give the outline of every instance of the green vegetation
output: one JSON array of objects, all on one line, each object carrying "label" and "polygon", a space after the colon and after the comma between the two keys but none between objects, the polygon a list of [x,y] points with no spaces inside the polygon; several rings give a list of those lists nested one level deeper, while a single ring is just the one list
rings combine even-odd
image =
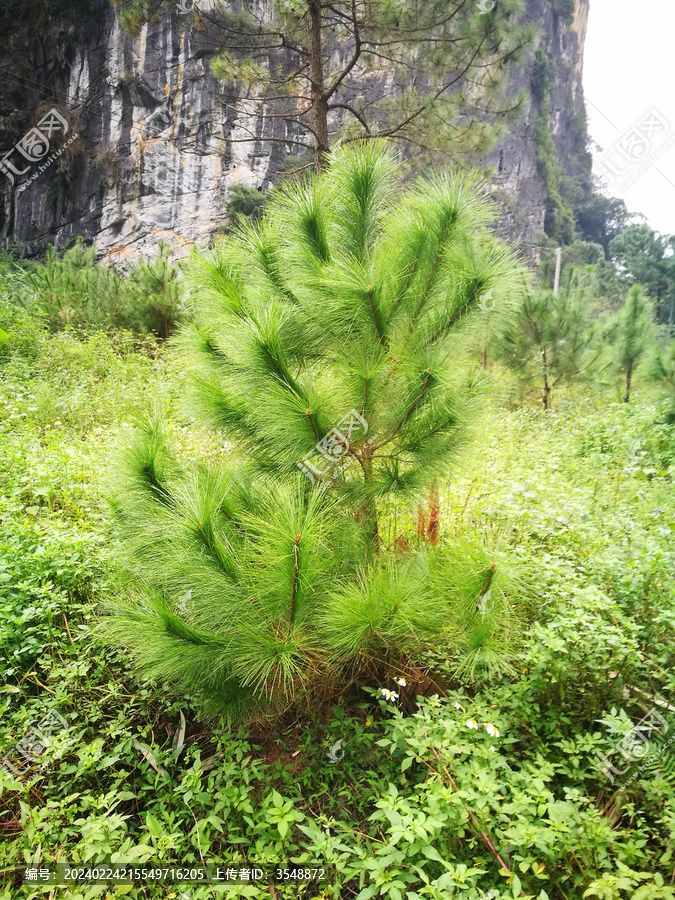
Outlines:
[{"label": "green vegetation", "polygon": [[[501,571],[492,571],[489,556],[477,554],[461,578],[458,563],[467,551],[400,559],[383,547],[397,539],[379,524],[384,507],[394,519],[417,502],[446,469],[465,434],[465,421],[478,396],[475,372],[458,364],[465,335],[485,290],[507,287],[511,264],[504,247],[476,230],[490,213],[474,182],[459,177],[418,181],[403,195],[397,188],[395,161],[374,143],[336,152],[322,178],[277,189],[270,211],[257,229],[243,228],[210,256],[195,255],[190,278],[196,301],[194,323],[181,338],[193,370],[192,408],[207,427],[222,430],[222,441],[239,445],[230,466],[187,468],[176,462],[154,423],[139,435],[126,459],[113,504],[135,589],[130,603],[118,604],[109,631],[138,658],[142,670],[204,696],[221,711],[248,706],[284,708],[306,690],[315,693],[376,666],[381,658],[405,668],[407,658],[439,635],[450,620],[460,623],[484,656],[492,654],[491,621],[472,620],[473,598],[488,584],[503,613],[507,607]],[[321,471],[336,484],[330,495],[313,488]],[[189,611],[180,613],[180,597],[190,591]]]},{"label": "green vegetation", "polygon": [[652,335],[654,314],[646,298],[643,290],[638,284],[629,290],[624,307],[616,321],[616,327],[611,337],[615,345],[615,364],[624,376],[626,388],[624,402],[629,403],[632,381],[637,366],[653,344]]},{"label": "green vegetation", "polygon": [[[329,870],[329,880],[317,885],[83,885],[62,890],[75,900],[119,897],[205,900],[216,896],[492,900],[673,899],[675,626],[673,348],[639,289],[613,307],[599,290],[598,263],[565,268],[558,296],[543,283],[519,291],[497,244],[475,225],[484,208],[465,181],[434,179],[400,195],[385,158],[342,152],[333,171],[306,192],[293,183],[279,190],[257,232],[246,224],[189,265],[195,316],[177,339],[121,329],[88,307],[77,276],[54,275],[61,307],[79,310],[78,326],[45,315],[34,267],[0,259],[0,860],[2,900],[43,897],[45,888],[21,885],[22,865],[117,863],[232,866],[318,863]],[[335,462],[325,491],[295,467],[354,408],[369,426]],[[542,410],[540,352],[524,310],[536,308],[542,334],[572,327],[595,361],[581,364],[567,343],[554,352],[559,379],[547,411]],[[417,523],[417,505],[435,479],[439,499],[436,544]],[[46,745],[36,745],[33,728],[55,709],[63,720]],[[511,368],[497,352],[508,334],[522,350]],[[99,640],[101,625],[113,621],[127,650]],[[163,272],[154,261],[134,268],[146,285]],[[429,349],[428,337],[450,322],[445,345]],[[633,360],[629,403],[623,403],[628,357]],[[489,336],[488,368],[475,374]]]},{"label": "green vegetation", "polygon": [[630,224],[612,239],[609,248],[610,256],[618,270],[620,281],[624,284],[641,284],[649,295],[655,302],[660,320],[668,323],[670,335],[675,324],[675,256],[672,252],[675,248],[675,236],[661,235],[655,232],[647,225]]},{"label": "green vegetation", "polygon": [[569,24],[573,22],[575,11],[575,0],[553,0],[553,5],[555,9],[565,22]]},{"label": "green vegetation", "polygon": [[54,331],[70,326],[87,330],[110,329],[125,329],[144,335],[151,331],[164,338],[169,337],[181,315],[182,289],[177,270],[169,260],[169,247],[160,241],[158,256],[148,261],[142,260],[132,265],[127,276],[123,277],[115,268],[97,262],[94,247],[84,247],[80,237],[74,245],[60,256],[49,246],[43,263],[14,272],[13,293]]},{"label": "green vegetation", "polygon": [[661,348],[652,355],[650,372],[651,380],[659,384],[666,390],[671,402],[671,407],[669,413],[669,419],[671,422],[675,421],[675,341],[670,341],[665,349]]},{"label": "green vegetation", "polygon": [[[184,21],[201,34],[201,53],[209,62],[211,70],[239,100],[256,105],[265,124],[254,136],[259,143],[271,142],[279,150],[281,126],[288,147],[313,151],[315,171],[320,172],[333,143],[340,138],[388,138],[397,146],[404,141],[415,155],[459,158],[464,152],[481,153],[491,148],[502,127],[523,111],[525,100],[524,92],[515,97],[506,90],[505,68],[521,59],[534,37],[535,28],[524,21],[524,0],[502,0],[489,9],[461,0],[426,0],[422,6],[401,0],[375,4],[338,0],[326,3],[315,0],[270,0],[263,19],[253,3],[234,4],[218,0],[210,11],[176,0],[116,0],[122,25],[136,36],[144,23],[161,21],[161,17],[190,10]],[[387,88],[364,95],[364,79],[374,74]],[[287,123],[293,123],[293,131],[286,134]],[[471,84],[471,97],[467,96],[466,85]]]},{"label": "green vegetation", "polygon": [[498,345],[501,356],[507,364],[516,371],[525,383],[538,382],[541,386],[541,400],[544,411],[550,408],[552,391],[564,380],[578,380],[592,370],[600,349],[591,319],[592,309],[590,299],[591,280],[587,272],[569,268],[557,296],[549,287],[525,290],[525,296],[510,324],[503,331]]},{"label": "green vegetation", "polygon": [[226,234],[238,226],[248,222],[252,224],[258,221],[262,216],[265,204],[265,196],[258,190],[242,184],[235,184],[230,192],[227,204],[227,215],[229,219],[229,225]]},{"label": "green vegetation", "polygon": [[538,172],[546,187],[547,200],[544,227],[545,235],[562,244],[570,244],[575,238],[575,218],[572,206],[563,189],[565,179],[562,167],[552,138],[548,102],[551,79],[554,74],[554,67],[552,62],[542,50],[537,50],[530,77],[532,92],[535,100],[539,104],[537,112],[535,137]]}]

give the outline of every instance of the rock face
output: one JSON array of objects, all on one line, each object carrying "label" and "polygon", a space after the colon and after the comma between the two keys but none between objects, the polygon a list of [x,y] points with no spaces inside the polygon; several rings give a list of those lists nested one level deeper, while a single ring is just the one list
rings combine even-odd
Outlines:
[{"label": "rock face", "polygon": [[[582,82],[583,54],[590,0],[576,0],[573,21],[567,25],[557,10],[555,0],[527,0],[527,19],[537,27],[539,36],[527,63],[516,70],[511,77],[512,87],[532,94],[530,79],[534,54],[539,48],[553,64],[555,76],[552,82],[549,100],[551,130],[556,150],[564,172],[570,176],[592,171],[592,158],[586,147],[586,118]],[[499,148],[487,159],[492,167],[492,183],[501,199],[502,213],[501,230],[504,236],[515,242],[526,256],[537,258],[543,230],[548,189],[539,174],[537,145],[535,136],[538,112],[536,100],[532,97],[532,102],[525,117],[511,128]]]},{"label": "rock face", "polygon": [[[279,120],[266,121],[248,101],[237,99],[228,86],[211,75],[205,37],[190,27],[189,16],[171,13],[132,39],[123,31],[115,8],[106,0],[79,0],[80,5],[36,22],[26,6],[22,16],[7,24],[6,51],[0,64],[0,157],[10,151],[1,179],[0,236],[7,242],[26,242],[25,255],[38,255],[49,242],[60,248],[75,235],[81,235],[111,262],[153,251],[162,238],[181,256],[193,242],[206,243],[225,218],[225,206],[231,186],[239,181],[263,189],[270,185],[288,152]],[[552,133],[561,162],[568,173],[591,163],[585,151],[585,117],[580,79],[589,0],[577,0],[573,23],[566,25],[557,9],[562,0],[527,0],[527,18],[536,24],[540,36],[527,61],[511,74],[512,89],[530,91],[530,72],[535,48],[541,48],[553,63],[555,74],[550,100]],[[535,129],[537,110],[536,105],[512,128],[487,160],[503,208],[501,231],[531,256],[542,234],[547,191],[538,173]],[[40,123],[54,105],[67,120],[48,135],[49,152],[33,138],[23,142],[24,153],[15,148],[25,134]],[[264,136],[283,140],[272,142],[260,138]]]}]

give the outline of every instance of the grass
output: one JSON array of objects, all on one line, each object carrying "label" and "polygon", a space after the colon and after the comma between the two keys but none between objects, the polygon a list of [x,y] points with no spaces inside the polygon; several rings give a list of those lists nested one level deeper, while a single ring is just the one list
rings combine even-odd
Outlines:
[{"label": "grass", "polygon": [[[292,710],[280,723],[229,731],[202,720],[190,700],[135,681],[124,656],[103,650],[93,640],[97,603],[117,587],[104,498],[110,463],[125,440],[125,426],[152,406],[161,409],[181,453],[213,461],[230,448],[182,417],[183,371],[173,348],[121,334],[43,334],[37,328],[17,352],[0,362],[0,633],[5,660],[0,685],[0,754],[16,762],[16,743],[53,707],[69,723],[18,781],[0,771],[0,898],[39,897],[47,891],[21,887],[21,865],[44,865],[59,859],[81,864],[101,859],[193,865],[205,858],[221,864],[327,862],[334,870],[328,883],[314,888],[250,886],[227,889],[227,895],[261,897],[424,897],[543,896],[671,897],[675,819],[670,810],[675,765],[667,751],[623,793],[597,771],[596,762],[644,713],[645,697],[669,697],[675,685],[675,566],[673,556],[675,439],[656,395],[639,388],[630,406],[582,387],[558,392],[555,409],[545,414],[529,399],[515,406],[508,392],[489,402],[453,475],[441,488],[441,539],[477,541],[508,559],[527,589],[529,629],[507,674],[488,679],[442,654],[409,673],[396,705],[383,700],[379,684],[357,685],[302,716]],[[187,892],[174,886],[124,888],[88,885],[64,890],[67,897],[182,897]],[[468,715],[498,723],[501,736],[493,753],[486,735],[463,725]],[[389,539],[414,531],[414,509],[388,519]],[[506,869],[472,827],[469,811],[480,814]],[[190,900],[218,896],[225,888],[190,887]],[[448,699],[415,702],[416,693],[431,695],[442,684]],[[344,756],[332,762],[328,750],[343,740]]]}]

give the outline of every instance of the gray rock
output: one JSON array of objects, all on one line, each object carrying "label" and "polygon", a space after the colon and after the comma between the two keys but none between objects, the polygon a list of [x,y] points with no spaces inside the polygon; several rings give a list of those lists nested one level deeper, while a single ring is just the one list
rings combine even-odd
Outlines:
[{"label": "gray rock", "polygon": [[[26,242],[25,255],[35,256],[50,242],[59,248],[76,234],[95,245],[100,257],[119,264],[140,253],[153,253],[160,238],[168,242],[177,255],[184,255],[194,243],[205,245],[225,220],[225,208],[231,185],[240,182],[264,190],[273,180],[289,150],[283,139],[297,137],[282,120],[264,118],[253,102],[236,98],[231,87],[215,79],[210,72],[207,38],[190,28],[188,17],[168,13],[133,39],[122,30],[115,9],[107,0],[95,0],[76,12],[68,11],[39,25],[21,18],[12,23],[0,74],[0,139],[4,155],[57,99],[60,110],[69,110],[69,138],[77,132],[78,138],[39,174],[40,163],[31,163],[29,172],[16,178],[15,186],[0,173],[0,236],[8,242]],[[554,62],[556,74],[551,100],[554,143],[569,174],[591,165],[584,146],[585,113],[580,79],[589,0],[577,0],[573,25],[562,24],[550,0],[527,0],[528,17],[539,28],[538,44]],[[529,256],[536,256],[544,221],[546,190],[538,173],[535,139],[536,109],[531,109],[505,136],[493,153],[479,162],[489,167],[502,211],[499,229]],[[511,73],[511,88],[530,90],[529,77],[534,49],[525,62]],[[31,215],[36,218],[40,230],[31,229]],[[364,85],[364,91],[377,89],[376,83]]]}]

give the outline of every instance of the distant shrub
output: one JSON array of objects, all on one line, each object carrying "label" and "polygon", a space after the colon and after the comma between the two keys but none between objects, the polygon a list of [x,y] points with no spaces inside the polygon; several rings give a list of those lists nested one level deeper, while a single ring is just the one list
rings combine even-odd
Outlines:
[{"label": "distant shrub", "polygon": [[60,256],[50,245],[44,263],[25,274],[26,301],[52,332],[71,326],[88,329],[125,328],[139,334],[153,331],[162,337],[168,337],[180,319],[182,287],[178,279],[178,271],[169,261],[169,246],[160,241],[158,254],[154,259],[135,262],[126,279],[114,267],[97,263],[94,247],[84,247],[80,237],[76,244]]},{"label": "distant shrub", "polygon": [[558,14],[567,24],[571,24],[573,22],[575,13],[575,0],[554,0],[553,7]]},{"label": "distant shrub", "polygon": [[236,184],[231,190],[226,209],[230,223],[226,232],[240,224],[247,222],[255,222],[261,218],[265,204],[265,196],[257,189],[248,187],[242,184]]},{"label": "distant shrub", "polygon": [[558,295],[549,289],[527,290],[512,320],[508,323],[500,339],[500,351],[502,359],[517,372],[523,383],[540,383],[542,391],[541,401],[545,410],[550,408],[552,391],[562,381],[580,380],[588,376],[599,355],[599,343],[596,338],[596,328],[591,317],[591,284],[586,270],[570,269],[564,274]]},{"label": "distant shrub", "polygon": [[0,293],[0,364],[13,356],[19,356],[29,359],[35,359],[39,354],[39,338],[42,331],[39,322],[24,309]]},{"label": "distant shrub", "polygon": [[675,421],[675,339],[664,349],[656,349],[650,362],[648,379],[658,384],[664,391],[669,401],[669,407],[666,420],[671,424]]},{"label": "distant shrub", "polygon": [[169,260],[169,246],[160,241],[158,256],[148,260],[139,260],[132,268],[126,281],[126,288],[128,297],[126,309],[127,321],[123,323],[128,329],[141,333],[151,331],[166,339],[175,328],[181,314],[182,284],[177,278],[178,272]]}]

